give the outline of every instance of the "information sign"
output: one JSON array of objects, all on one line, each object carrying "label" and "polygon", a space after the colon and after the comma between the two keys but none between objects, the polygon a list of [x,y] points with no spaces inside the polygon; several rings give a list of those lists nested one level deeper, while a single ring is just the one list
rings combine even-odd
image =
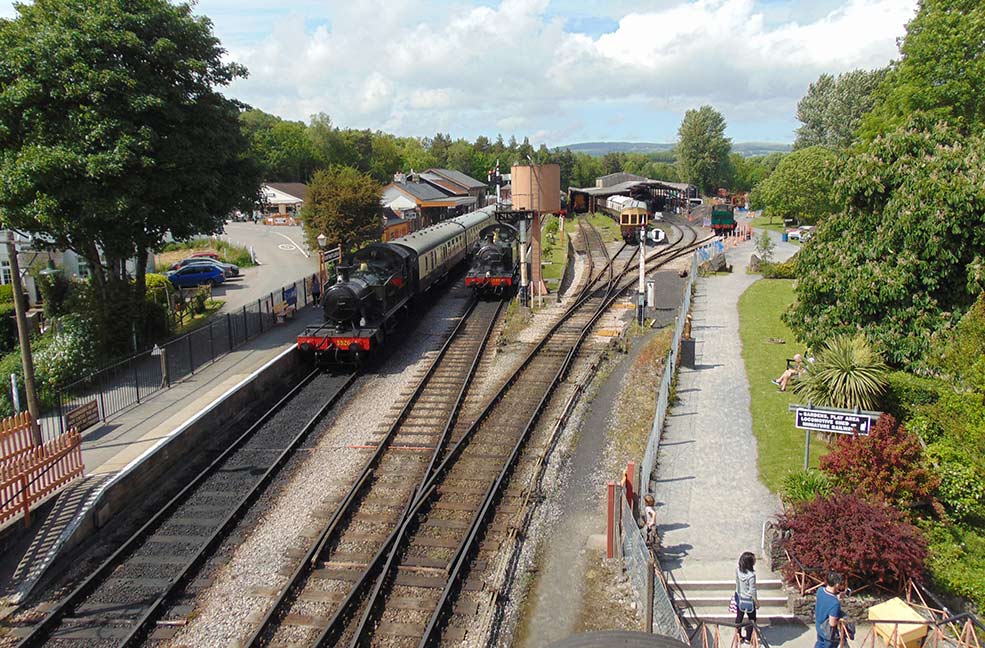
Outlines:
[{"label": "information sign", "polygon": [[96,400],[91,400],[68,412],[65,416],[66,426],[68,429],[75,428],[80,433],[99,422],[100,418],[97,402]]},{"label": "information sign", "polygon": [[329,250],[326,250],[323,254],[323,262],[327,264],[328,263],[337,263],[341,258],[341,247],[336,247]]},{"label": "information sign", "polygon": [[815,409],[797,408],[796,413],[796,428],[800,429],[818,431],[827,433],[850,434],[856,433],[867,436],[874,420],[869,415],[861,413],[857,414],[849,412],[838,412]]}]

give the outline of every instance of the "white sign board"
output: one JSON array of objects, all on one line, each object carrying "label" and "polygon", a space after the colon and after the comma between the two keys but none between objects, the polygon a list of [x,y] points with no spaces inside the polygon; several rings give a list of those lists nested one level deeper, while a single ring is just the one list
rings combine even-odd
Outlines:
[{"label": "white sign board", "polygon": [[797,408],[796,413],[796,428],[800,429],[842,434],[852,434],[856,431],[862,435],[868,435],[873,423],[873,418],[865,414],[846,413],[813,409]]}]

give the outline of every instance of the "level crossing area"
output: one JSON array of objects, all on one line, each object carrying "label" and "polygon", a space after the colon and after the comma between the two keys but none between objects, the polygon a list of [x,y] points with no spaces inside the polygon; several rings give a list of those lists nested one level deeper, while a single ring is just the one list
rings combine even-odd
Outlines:
[{"label": "level crossing area", "polygon": [[297,339],[324,321],[326,304],[311,305],[310,286],[301,285],[293,317],[267,320],[263,333],[114,415],[75,406],[62,422],[70,430],[39,452],[28,441],[33,423],[24,417],[10,423],[3,452],[33,458],[21,467],[20,485],[5,489],[5,537],[4,645],[283,645],[443,645],[498,636],[508,588],[516,585],[525,527],[536,510],[566,417],[581,398],[600,361],[634,318],[639,269],[652,273],[669,264],[681,265],[714,237],[684,220],[668,224],[665,245],[628,245],[578,217],[566,223],[574,253],[564,294],[555,295],[519,328],[516,295],[483,294],[464,282],[468,263],[453,267],[414,303],[380,356],[360,365],[325,363],[300,349]]}]

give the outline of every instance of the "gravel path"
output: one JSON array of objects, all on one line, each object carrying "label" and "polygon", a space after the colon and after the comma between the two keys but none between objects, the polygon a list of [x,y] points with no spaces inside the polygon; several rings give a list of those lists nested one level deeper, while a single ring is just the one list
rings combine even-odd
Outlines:
[{"label": "gravel path", "polygon": [[212,585],[200,593],[188,624],[170,640],[168,646],[224,646],[247,635],[269,604],[272,590],[287,581],[282,572],[291,568],[298,552],[306,548],[311,541],[304,532],[320,526],[319,512],[329,510],[343,496],[366,459],[368,451],[348,447],[363,444],[371,433],[389,423],[400,394],[412,388],[435,355],[465,306],[467,293],[456,289],[437,301],[420,323],[374,374],[363,377],[335,410],[308,456],[271,499],[257,507],[263,510],[255,527],[238,545],[215,575]]}]

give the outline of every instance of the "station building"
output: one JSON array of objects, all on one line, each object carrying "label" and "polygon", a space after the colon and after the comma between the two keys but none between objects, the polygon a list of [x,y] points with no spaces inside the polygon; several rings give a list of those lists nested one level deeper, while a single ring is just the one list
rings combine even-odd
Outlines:
[{"label": "station building", "polygon": [[656,211],[663,212],[683,212],[687,210],[690,198],[698,197],[698,188],[691,184],[648,179],[642,176],[621,172],[596,178],[596,187],[580,188],[568,188],[568,210],[575,213],[593,213],[602,211],[608,198],[614,196],[628,196],[634,199],[644,201]]},{"label": "station building", "polygon": [[420,173],[396,173],[392,182],[383,187],[381,202],[385,216],[383,240],[390,240],[455,216],[470,212],[485,205],[487,187],[485,183],[453,170],[432,168]]},{"label": "station building", "polygon": [[299,219],[300,210],[307,198],[308,188],[305,183],[266,183],[260,188],[263,199],[263,217],[268,224],[295,224]]}]

